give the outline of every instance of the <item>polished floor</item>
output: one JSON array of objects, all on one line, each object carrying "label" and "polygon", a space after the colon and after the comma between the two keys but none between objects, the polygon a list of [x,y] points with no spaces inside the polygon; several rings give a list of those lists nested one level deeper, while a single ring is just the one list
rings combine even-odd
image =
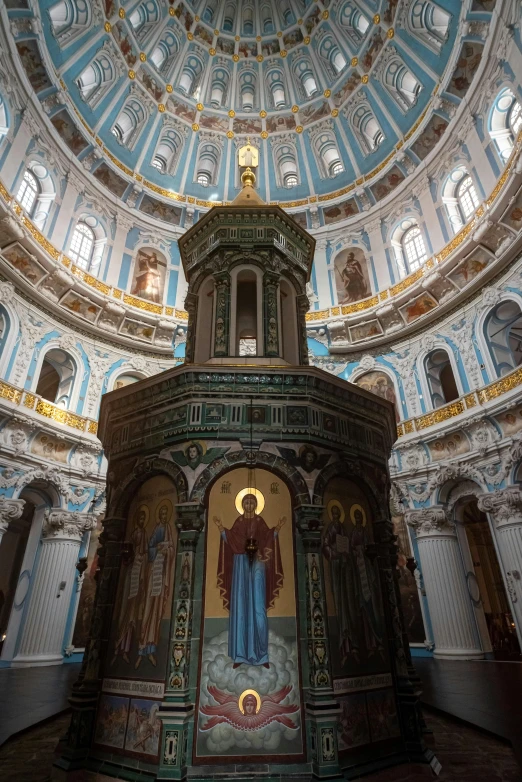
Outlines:
[{"label": "polished floor", "polygon": [[65,665],[28,668],[0,668],[0,746],[10,737],[60,713],[69,708],[68,701],[69,692],[80,671],[80,664],[63,664]]}]

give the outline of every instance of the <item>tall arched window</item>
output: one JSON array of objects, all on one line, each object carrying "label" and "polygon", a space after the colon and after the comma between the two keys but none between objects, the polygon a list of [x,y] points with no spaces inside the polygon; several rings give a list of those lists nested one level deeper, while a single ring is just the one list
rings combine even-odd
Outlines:
[{"label": "tall arched window", "polygon": [[41,364],[34,392],[48,401],[65,409],[70,409],[73,401],[72,397],[77,370],[76,363],[70,354],[58,348],[52,348],[46,352]]},{"label": "tall arched window", "polygon": [[471,218],[479,204],[478,196],[471,177],[463,164],[454,169],[446,179],[442,192],[442,199],[447,211],[450,223],[455,233],[460,230],[465,223]]},{"label": "tall arched window", "polygon": [[35,175],[29,170],[25,170],[23,178],[17,196],[17,200],[29,217],[32,216],[37,199],[40,193],[40,185]]},{"label": "tall arched window", "polygon": [[230,75],[226,66],[221,64],[213,69],[209,82],[208,92],[211,105],[215,108],[219,108],[225,105],[227,98]]},{"label": "tall arched window", "polygon": [[427,254],[424,239],[415,218],[406,218],[397,227],[392,234],[391,243],[395,253],[395,257],[400,277],[403,277],[417,270],[427,259]]},{"label": "tall arched window", "polygon": [[228,2],[226,5],[224,10],[222,27],[224,31],[229,32],[233,31],[235,22],[236,6],[235,2]]},{"label": "tall arched window", "polygon": [[160,16],[159,8],[155,0],[145,0],[130,14],[128,18],[138,41],[142,41],[154,27],[159,20]]},{"label": "tall arched window", "polygon": [[279,68],[272,68],[266,75],[266,82],[268,85],[269,93],[268,93],[270,102],[273,108],[280,108],[286,105],[285,79],[283,70]]},{"label": "tall arched window", "polygon": [[116,72],[112,60],[106,54],[101,54],[94,59],[82,72],[76,81],[82,99],[86,102],[93,108],[97,106],[110,89],[115,80]]},{"label": "tall arched window", "polygon": [[218,142],[204,137],[200,139],[196,169],[195,181],[202,186],[216,185],[221,156],[221,150]]},{"label": "tall arched window", "polygon": [[268,3],[266,3],[262,6],[260,14],[262,29],[263,33],[271,33],[275,32],[272,9]]},{"label": "tall arched window", "polygon": [[373,152],[384,140],[384,134],[370,106],[366,103],[362,103],[353,110],[350,117],[350,123],[353,131],[362,149],[365,154]]},{"label": "tall arched window", "polygon": [[292,24],[295,24],[296,20],[292,9],[289,0],[278,0],[278,8],[282,25],[284,28]]},{"label": "tall arched window", "polygon": [[216,10],[217,0],[207,0],[205,8],[202,15],[202,19],[207,23],[212,25],[216,14]]},{"label": "tall arched window", "polygon": [[318,53],[321,58],[330,77],[335,78],[343,71],[346,66],[347,62],[345,57],[341,51],[338,44],[331,33],[321,35],[321,30],[316,39],[318,43]]},{"label": "tall arched window", "polygon": [[249,112],[253,110],[256,104],[257,84],[257,75],[254,67],[244,66],[239,74],[239,94],[241,109],[246,112]]},{"label": "tall arched window", "polygon": [[7,133],[9,129],[8,124],[8,117],[6,104],[2,96],[0,94],[0,142]]},{"label": "tall arched window", "polygon": [[335,133],[331,128],[329,120],[316,126],[310,131],[310,137],[320,172],[323,178],[332,178],[338,175],[344,171],[344,167],[337,144]]},{"label": "tall arched window", "polygon": [[70,257],[74,260],[77,265],[84,269],[88,269],[91,263],[95,239],[93,230],[84,222],[78,222],[75,227],[72,237],[69,252]]},{"label": "tall arched window", "polygon": [[307,56],[298,56],[293,64],[294,82],[298,91],[303,99],[307,100],[317,94],[319,89],[311,61]]},{"label": "tall arched window", "polygon": [[150,60],[159,73],[160,73],[168,79],[179,50],[179,42],[175,35],[169,31],[164,36],[156,45],[150,56]]},{"label": "tall arched window", "polygon": [[179,89],[187,95],[191,97],[196,97],[198,92],[198,88],[203,69],[203,63],[198,57],[191,53],[189,53],[181,74],[179,81]]},{"label": "tall arched window", "polygon": [[55,37],[61,46],[68,46],[75,40],[86,32],[90,25],[92,20],[92,4],[86,0],[59,0],[48,9],[52,32]]},{"label": "tall arched window", "polygon": [[340,25],[345,31],[353,44],[359,45],[370,26],[370,22],[352,1],[348,0],[342,7],[338,17]]},{"label": "tall arched window", "polygon": [[243,4],[242,19],[242,29],[244,35],[252,35],[254,31],[254,9],[253,4],[249,3],[247,4]]},{"label": "tall arched window", "polygon": [[522,363],[522,314],[519,304],[512,300],[499,302],[486,318],[484,330],[489,349],[493,360],[497,376],[502,377],[517,367]]},{"label": "tall arched window", "polygon": [[299,173],[296,149],[294,145],[289,143],[279,143],[274,149],[274,156],[276,180],[279,187],[293,188],[299,184]]},{"label": "tall arched window", "polygon": [[445,349],[436,349],[429,353],[424,362],[427,382],[433,408],[438,408],[458,398],[459,394],[449,355]]},{"label": "tall arched window", "polygon": [[401,59],[397,56],[390,61],[386,69],[384,77],[384,84],[390,94],[402,110],[406,111],[415,104],[422,88],[420,81],[414,75]]},{"label": "tall arched window", "polygon": [[117,118],[111,130],[119,143],[132,149],[135,144],[146,121],[146,114],[143,106],[140,101],[134,98],[130,98],[126,103]]},{"label": "tall arched window", "polygon": [[154,155],[151,162],[152,166],[162,173],[173,174],[180,157],[180,153],[184,142],[181,132],[176,129],[166,127],[160,136]]},{"label": "tall arched window", "polygon": [[522,105],[510,88],[503,88],[498,95],[491,111],[489,126],[489,132],[491,137],[495,141],[499,154],[503,161],[507,160],[510,155],[514,145],[515,140],[522,128]]},{"label": "tall arched window", "polygon": [[447,39],[449,32],[449,26],[451,19],[451,14],[430,0],[417,0],[412,5],[407,18],[407,26],[409,31],[434,51],[438,53]]}]

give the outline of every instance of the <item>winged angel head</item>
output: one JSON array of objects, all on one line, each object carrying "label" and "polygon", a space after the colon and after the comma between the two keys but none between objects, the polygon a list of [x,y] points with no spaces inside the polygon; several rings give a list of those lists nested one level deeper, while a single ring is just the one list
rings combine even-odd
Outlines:
[{"label": "winged angel head", "polygon": [[299,711],[299,705],[295,704],[287,705],[282,705],[282,701],[292,692],[292,685],[288,685],[271,695],[261,696],[254,690],[246,690],[239,697],[223,692],[211,684],[208,688],[208,692],[217,703],[217,705],[201,705],[200,712],[210,718],[202,725],[201,730],[209,730],[222,723],[227,723],[237,730],[244,731],[255,731],[263,728],[275,721],[290,729],[297,730],[297,726],[289,715],[294,714]]}]

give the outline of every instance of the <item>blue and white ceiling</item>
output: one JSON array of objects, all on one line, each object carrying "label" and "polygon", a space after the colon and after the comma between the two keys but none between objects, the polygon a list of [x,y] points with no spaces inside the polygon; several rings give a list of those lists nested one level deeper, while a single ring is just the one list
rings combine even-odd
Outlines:
[{"label": "blue and white ceiling", "polygon": [[[257,186],[264,200],[285,202],[290,208],[351,194],[341,205],[345,217],[382,198],[416,168],[440,139],[452,114],[446,107],[460,103],[479,66],[483,42],[468,24],[465,39],[458,35],[463,19],[488,20],[491,2],[451,0],[227,0],[103,0],[43,0],[29,4],[27,0],[5,0],[16,45],[27,76],[58,133],[91,174],[124,200],[134,182],[134,201],[150,197],[173,204],[231,201],[238,192],[237,149],[248,135],[261,151]],[[432,145],[415,145],[419,130],[433,124]],[[380,171],[388,175],[384,187],[379,187]]]}]

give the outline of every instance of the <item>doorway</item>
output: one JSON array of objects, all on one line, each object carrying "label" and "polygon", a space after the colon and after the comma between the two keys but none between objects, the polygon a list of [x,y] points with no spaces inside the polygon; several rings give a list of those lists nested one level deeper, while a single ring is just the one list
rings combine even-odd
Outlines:
[{"label": "doorway", "polygon": [[30,501],[26,500],[21,517],[15,520],[10,521],[9,525],[3,536],[0,546],[0,653],[1,653],[6,637],[11,612],[19,579],[28,539],[34,514],[35,506]]}]

